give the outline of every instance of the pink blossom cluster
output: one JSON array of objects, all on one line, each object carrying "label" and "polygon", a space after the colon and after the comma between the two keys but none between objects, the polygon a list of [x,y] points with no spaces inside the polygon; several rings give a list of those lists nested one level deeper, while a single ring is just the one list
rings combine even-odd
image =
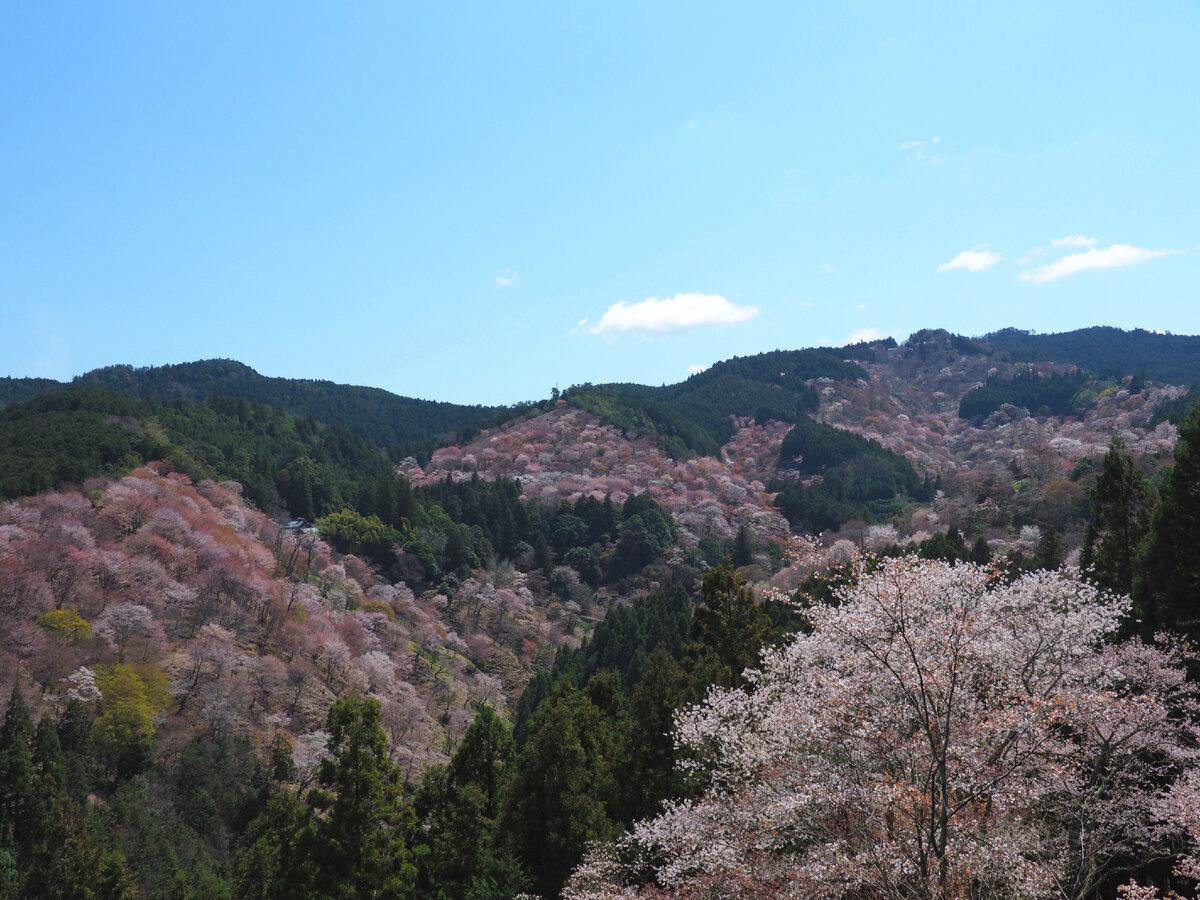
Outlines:
[{"label": "pink blossom cluster", "polygon": [[1108,642],[1128,609],[1128,600],[1101,594],[1071,572],[1039,573],[1003,585],[987,569],[902,558],[859,570],[857,585],[842,592],[839,604],[805,609],[811,630],[783,648],[767,651],[745,690],[712,689],[704,703],[678,716],[676,738],[686,773],[706,786],[695,798],[669,803],[659,817],[637,824],[625,838],[592,851],[564,894],[573,900],[643,896],[948,898],[1089,896],[1117,858],[1153,858],[1166,852],[1179,831],[1164,784],[1192,785],[1198,770],[1195,743],[1186,721],[1195,711],[1195,696],[1174,650]]}]

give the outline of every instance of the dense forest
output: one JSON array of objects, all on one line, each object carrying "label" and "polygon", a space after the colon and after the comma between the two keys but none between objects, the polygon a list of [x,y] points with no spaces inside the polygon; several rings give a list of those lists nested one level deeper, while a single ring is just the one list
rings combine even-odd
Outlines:
[{"label": "dense forest", "polygon": [[[1146,898],[1193,890],[1200,863],[1197,659],[1200,508],[1200,422],[1184,338],[1102,330],[1090,357],[1069,337],[1004,332],[978,340],[927,330],[908,340],[731,359],[674,386],[583,385],[511,410],[428,404],[366,389],[266,378],[227,360],[145,370],[113,366],[65,384],[8,380],[0,400],[0,897],[195,898],[813,896]],[[1170,385],[1137,354],[1146,341],[1183,374]]]},{"label": "dense forest", "polygon": [[[215,397],[243,399],[259,406],[267,406],[299,418],[309,418],[354,433],[398,458],[411,452],[427,452],[431,441],[507,411],[481,406],[468,406],[402,397],[377,388],[341,385],[330,382],[266,377],[234,360],[208,360],[167,366],[134,368],[126,365],[109,366],[75,377],[73,386],[90,386],[163,405],[178,399],[201,405]],[[0,406],[65,388],[64,384],[46,379],[6,379],[0,379]]]},{"label": "dense forest", "polygon": [[1144,373],[1145,377],[1169,383],[1190,384],[1200,380],[1200,344],[1194,336],[1165,334],[1138,329],[1126,331],[1117,328],[1097,326],[1059,334],[1038,334],[1011,328],[986,335],[982,340],[996,349],[1008,353],[1014,361],[1050,361],[1072,365],[1097,374],[1112,372],[1123,374]]},{"label": "dense forest", "polygon": [[839,350],[820,349],[799,351],[778,351],[721,362],[677,385],[654,387],[634,385],[574,386],[562,394],[566,400],[623,429],[651,434],[670,455],[720,455],[720,448],[731,439],[735,430],[732,419],[742,417],[794,423],[818,407],[818,396],[808,382],[821,378],[851,380],[867,377],[863,369],[852,362],[844,361]]}]

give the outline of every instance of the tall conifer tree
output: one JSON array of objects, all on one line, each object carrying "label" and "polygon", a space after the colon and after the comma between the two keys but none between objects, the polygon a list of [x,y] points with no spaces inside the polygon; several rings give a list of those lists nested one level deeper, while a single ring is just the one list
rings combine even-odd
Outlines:
[{"label": "tall conifer tree", "polygon": [[1193,638],[1200,637],[1200,404],[1196,404],[1180,427],[1179,440],[1175,448],[1175,466],[1163,479],[1160,502],[1153,518],[1147,551],[1134,588],[1135,611],[1141,619],[1143,633],[1148,636],[1163,628],[1181,632]]},{"label": "tall conifer tree", "polygon": [[1103,459],[1102,468],[1091,494],[1092,511],[1091,520],[1086,530],[1081,563],[1089,580],[1101,587],[1120,594],[1131,594],[1137,556],[1149,529],[1148,493],[1144,477],[1119,436],[1114,436]]}]

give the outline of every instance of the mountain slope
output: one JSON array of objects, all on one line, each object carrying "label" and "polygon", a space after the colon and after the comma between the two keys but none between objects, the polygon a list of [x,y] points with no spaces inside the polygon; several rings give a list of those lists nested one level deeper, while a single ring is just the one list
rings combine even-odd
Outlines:
[{"label": "mountain slope", "polygon": [[1011,328],[988,334],[983,340],[996,350],[1006,352],[1013,361],[1048,361],[1075,365],[1096,374],[1114,372],[1124,376],[1140,374],[1157,381],[1185,385],[1200,380],[1200,337],[1157,333],[1140,329],[1128,331],[1106,326],[1097,326],[1058,334],[1036,334]]},{"label": "mountain slope", "polygon": [[419,443],[493,416],[498,410],[481,406],[468,406],[398,396],[382,389],[337,384],[327,381],[264,377],[251,368],[233,360],[208,360],[190,363],[138,369],[128,366],[112,366],[92,371],[76,378],[74,382],[99,386],[130,395],[164,401],[178,397],[202,402],[215,393],[229,397],[241,397],[330,424],[341,426],[384,449]]}]

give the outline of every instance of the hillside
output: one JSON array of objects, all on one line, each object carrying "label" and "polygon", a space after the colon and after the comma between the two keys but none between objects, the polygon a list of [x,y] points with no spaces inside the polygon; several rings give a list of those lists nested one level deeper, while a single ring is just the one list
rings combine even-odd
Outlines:
[{"label": "hillside", "polygon": [[787,537],[787,524],[773,507],[766,486],[770,482],[787,424],[773,421],[758,425],[747,419],[737,421],[731,441],[721,448],[722,460],[714,456],[676,459],[664,452],[652,438],[631,434],[561,400],[554,409],[482,431],[471,443],[438,449],[424,468],[414,464],[403,469],[415,485],[435,484],[445,478],[509,478],[519,483],[524,495],[550,507],[565,499],[610,497],[619,504],[634,495],[648,493],[683,526],[682,541],[693,544],[704,538],[731,540],[741,526],[749,528],[758,539]]},{"label": "hillside", "polygon": [[[420,896],[509,898],[523,889],[554,897],[593,842],[609,840],[691,791],[672,735],[678,712],[749,684],[746,668],[805,628],[804,610],[848,590],[879,561],[854,561],[861,550],[921,556],[939,578],[943,561],[989,563],[986,577],[1017,583],[1026,571],[1095,559],[1097,585],[1134,596],[1142,627],[1190,628],[1170,590],[1188,548],[1167,542],[1164,532],[1194,533],[1172,452],[1200,442],[1200,420],[1177,426],[1189,388],[1156,379],[1131,348],[1125,369],[1089,370],[1079,355],[1034,359],[1028,347],[1073,348],[1004,334],[995,342],[924,330],[907,341],[767,354],[724,362],[675,386],[575,385],[553,400],[505,410],[414,405],[405,420],[392,394],[259,377],[239,364],[218,361],[142,371],[117,366],[20,400],[0,408],[0,686],[11,699],[0,738],[0,868],[0,897],[13,877],[35,886],[48,854],[68,869],[89,853],[147,897],[280,895],[320,873],[330,852],[348,734],[370,742],[382,805],[374,812]],[[22,753],[39,760],[27,783],[38,786],[37,846],[16,839],[6,780]],[[1184,373],[1189,338],[1166,345],[1138,333]],[[1137,547],[1119,547],[1113,520],[1126,512]],[[423,438],[384,446],[367,436],[390,430]],[[354,426],[357,409],[378,417]]]},{"label": "hillside", "polygon": [[[378,388],[341,385],[326,381],[267,377],[234,360],[208,360],[157,367],[108,366],[77,376],[71,383],[96,387],[160,403],[179,398],[202,404],[214,395],[244,399],[342,428],[366,439],[382,449],[409,452],[442,435],[451,434],[461,428],[495,416],[499,409],[401,397]],[[0,384],[0,406],[63,388],[63,384],[44,379],[4,379]]]},{"label": "hillside", "polygon": [[148,462],[168,458],[176,468],[196,479],[237,480],[257,507],[273,513],[283,509],[308,518],[358,502],[366,484],[390,471],[386,456],[368,441],[340,427],[289,415],[282,410],[241,398],[212,397],[197,403],[178,398],[163,405],[91,386],[73,385],[0,409],[0,498],[13,498],[55,488],[64,482],[77,485],[92,475],[119,475]]},{"label": "hillside", "polygon": [[1097,326],[1059,334],[1037,334],[1010,328],[986,335],[983,340],[996,350],[1008,354],[1014,362],[1055,362],[1073,365],[1096,374],[1142,375],[1158,382],[1189,385],[1200,380],[1200,340],[1193,336],[1165,334],[1136,329],[1128,332],[1117,328]]}]

